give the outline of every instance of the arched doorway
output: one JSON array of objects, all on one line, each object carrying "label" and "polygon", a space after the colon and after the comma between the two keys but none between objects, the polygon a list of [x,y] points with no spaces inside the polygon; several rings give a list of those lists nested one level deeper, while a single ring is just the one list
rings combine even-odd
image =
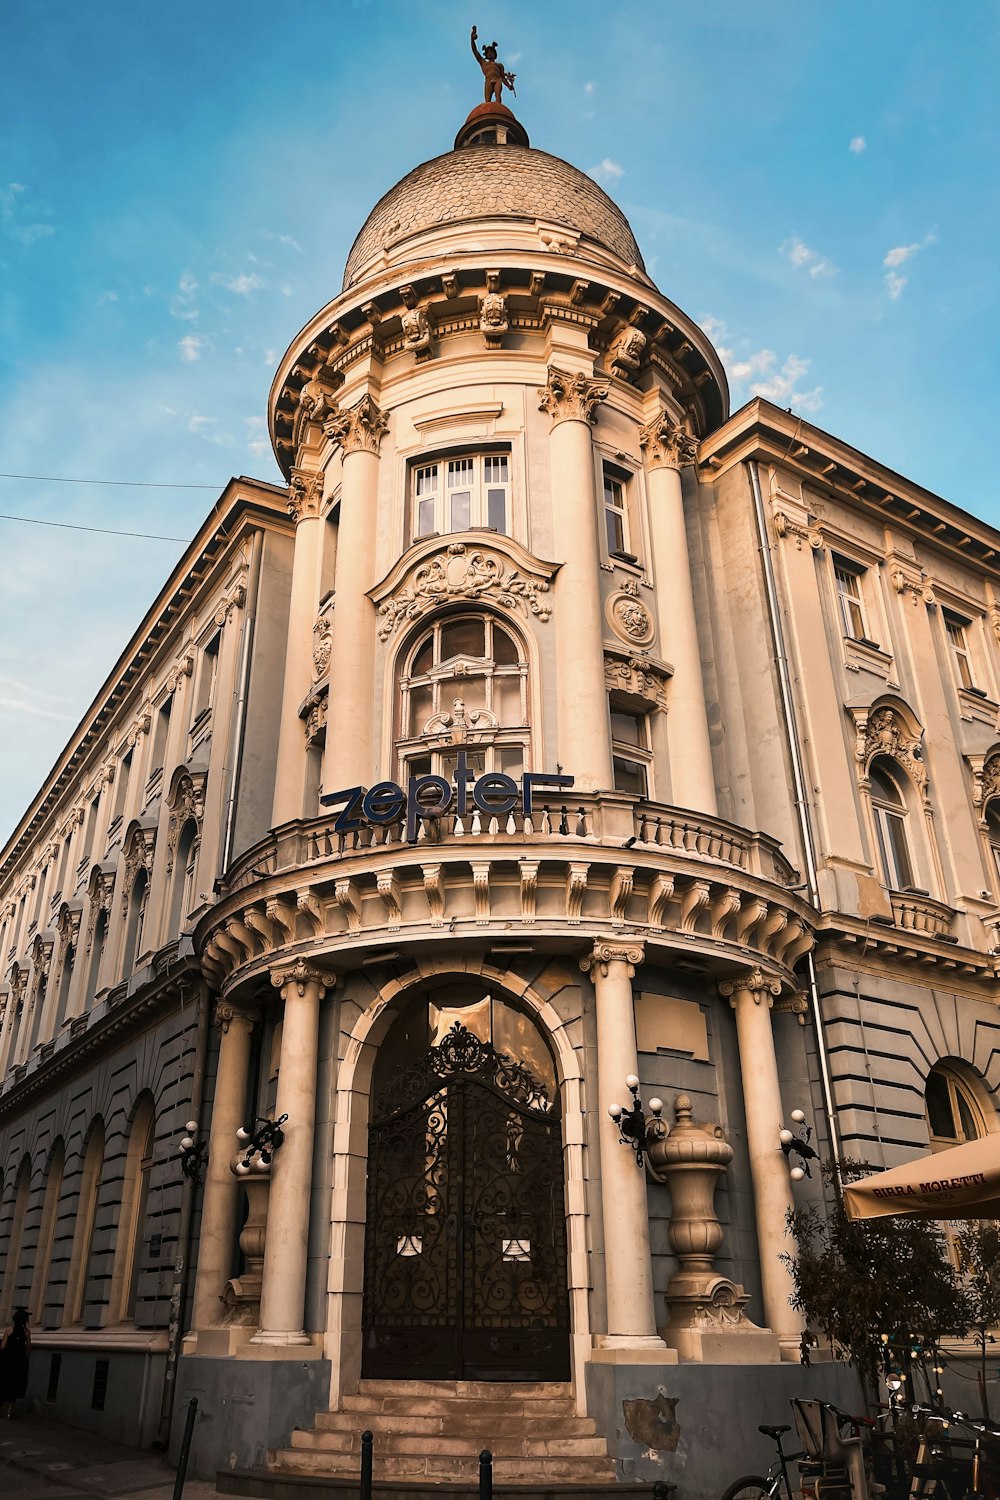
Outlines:
[{"label": "arched doorway", "polygon": [[372,1081],[365,1247],[363,1377],[485,1380],[565,1380],[569,1378],[569,1312],[560,1113],[553,1061],[535,1022],[498,996],[457,989],[412,1002],[395,1021],[380,1049]]}]

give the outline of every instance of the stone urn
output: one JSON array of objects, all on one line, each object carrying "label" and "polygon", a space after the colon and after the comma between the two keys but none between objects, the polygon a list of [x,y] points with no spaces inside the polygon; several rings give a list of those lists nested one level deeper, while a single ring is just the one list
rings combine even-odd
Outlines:
[{"label": "stone urn", "polygon": [[248,1213],[239,1238],[239,1244],[246,1263],[244,1273],[228,1281],[224,1293],[228,1322],[249,1326],[257,1326],[259,1318],[270,1184],[271,1162],[264,1163],[258,1151],[248,1158],[242,1149],[232,1159],[230,1168],[246,1191],[248,1203]]},{"label": "stone urn", "polygon": [[667,1286],[668,1323],[658,1331],[666,1343],[688,1358],[714,1362],[729,1361],[776,1362],[780,1356],[777,1339],[768,1331],[759,1328],[747,1319],[744,1308],[749,1296],[742,1286],[715,1272],[713,1260],[722,1243],[723,1230],[713,1208],[717,1185],[733,1159],[733,1151],[719,1125],[702,1125],[693,1121],[691,1097],[681,1093],[674,1101],[675,1122],[669,1133],[647,1144],[647,1169],[654,1180],[669,1186],[673,1206],[667,1237],[679,1263]]}]

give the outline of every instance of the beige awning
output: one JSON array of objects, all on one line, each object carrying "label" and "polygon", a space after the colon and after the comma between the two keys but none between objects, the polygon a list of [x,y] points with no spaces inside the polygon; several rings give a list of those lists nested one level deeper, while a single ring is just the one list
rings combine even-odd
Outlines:
[{"label": "beige awning", "polygon": [[855,1220],[897,1215],[925,1219],[1000,1219],[1000,1132],[941,1152],[927,1155],[914,1161],[845,1186],[843,1196],[848,1217]]}]

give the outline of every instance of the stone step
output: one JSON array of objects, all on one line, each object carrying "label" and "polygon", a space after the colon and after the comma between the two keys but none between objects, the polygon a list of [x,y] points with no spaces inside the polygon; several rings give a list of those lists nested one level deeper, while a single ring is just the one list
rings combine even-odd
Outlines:
[{"label": "stone step", "polygon": [[414,1434],[472,1436],[486,1432],[490,1436],[511,1434],[589,1437],[597,1433],[594,1419],[567,1414],[525,1415],[505,1409],[501,1412],[491,1411],[485,1418],[478,1405],[438,1414],[411,1411],[405,1414],[366,1411],[355,1409],[316,1413],[314,1426],[318,1432],[350,1431],[359,1433],[367,1427],[377,1434],[387,1431]]},{"label": "stone step", "polygon": [[[606,1440],[596,1436],[569,1436],[556,1434],[532,1437],[515,1432],[505,1435],[490,1432],[484,1437],[482,1431],[473,1436],[458,1436],[451,1432],[441,1436],[384,1431],[374,1433],[373,1451],[377,1462],[384,1455],[439,1455],[458,1458],[477,1458],[484,1447],[490,1446],[495,1460],[525,1457],[591,1458],[607,1456]],[[313,1431],[297,1430],[292,1435],[292,1450],[358,1456],[361,1450],[360,1434],[352,1431]]]},{"label": "stone step", "polygon": [[[493,1461],[494,1485],[507,1482],[537,1486],[544,1479],[545,1484],[592,1484],[614,1480],[614,1464],[608,1456],[584,1457],[551,1456],[541,1460],[538,1456],[503,1457]],[[387,1454],[379,1456],[377,1466],[380,1480],[397,1479],[470,1483],[478,1477],[478,1456],[463,1459],[438,1452],[434,1454]],[[287,1475],[351,1475],[357,1472],[357,1460],[353,1455],[297,1449],[271,1451],[268,1458],[268,1474],[279,1479]]]},{"label": "stone step", "polygon": [[475,1381],[362,1379],[359,1383],[359,1394],[460,1396],[476,1399],[496,1398],[500,1392],[519,1397],[569,1397],[573,1393],[570,1382]]},{"label": "stone step", "polygon": [[[249,1497],[253,1500],[361,1500],[358,1473],[276,1473],[265,1470],[226,1470],[216,1475],[217,1494]],[[495,1490],[496,1500],[638,1500],[652,1497],[652,1483],[617,1482],[612,1478],[549,1484],[543,1476],[537,1475],[529,1482],[506,1483],[502,1489]],[[375,1471],[372,1488],[373,1500],[478,1500],[478,1477],[457,1481],[386,1478]],[[668,1485],[671,1494],[676,1486]]]},{"label": "stone step", "polygon": [[510,1414],[556,1419],[574,1415],[575,1407],[572,1396],[542,1397],[509,1395],[477,1398],[449,1395],[382,1394],[366,1393],[342,1397],[343,1408],[351,1412],[439,1416],[445,1417],[473,1412],[486,1419]]}]

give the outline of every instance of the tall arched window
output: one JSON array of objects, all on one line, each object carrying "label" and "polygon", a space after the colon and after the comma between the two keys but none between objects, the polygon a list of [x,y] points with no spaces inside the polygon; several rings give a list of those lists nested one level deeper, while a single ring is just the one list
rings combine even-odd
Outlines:
[{"label": "tall arched window", "polygon": [[139,1274],[141,1269],[141,1247],[147,1207],[155,1138],[155,1109],[152,1095],[143,1092],[137,1103],[130,1128],[118,1221],[118,1231],[110,1297],[110,1323],[134,1319]]},{"label": "tall arched window", "polygon": [[16,1286],[24,1279],[21,1273],[21,1264],[24,1230],[31,1184],[31,1159],[26,1156],[22,1160],[15,1182],[12,1208],[10,1214],[5,1270],[0,1298],[0,1327],[5,1328],[10,1320],[10,1314],[15,1302]]},{"label": "tall arched window", "polygon": [[942,1149],[980,1138],[989,1133],[986,1112],[969,1075],[963,1076],[964,1070],[947,1063],[938,1063],[931,1070],[926,1080],[925,1095],[926,1116],[932,1149]]},{"label": "tall arched window", "polygon": [[987,805],[984,812],[984,820],[994,866],[994,874],[1000,879],[1000,803],[993,799]]},{"label": "tall arched window", "polygon": [[92,1254],[97,1205],[102,1180],[105,1144],[104,1122],[98,1115],[91,1124],[84,1153],[76,1219],[63,1314],[63,1323],[77,1323],[82,1317]]},{"label": "tall arched window", "polygon": [[886,885],[893,890],[913,889],[917,885],[907,828],[907,805],[899,779],[902,775],[886,758],[879,758],[873,762],[869,772],[870,794],[878,844],[879,860]]},{"label": "tall arched window", "polygon": [[44,1311],[64,1173],[64,1148],[62,1139],[58,1137],[50,1152],[46,1179],[45,1194],[29,1304],[32,1321],[39,1325],[45,1322]]},{"label": "tall arched window", "polygon": [[170,941],[179,934],[186,919],[194,905],[196,868],[199,842],[197,821],[193,818],[186,820],[179,836],[175,855],[169,924],[167,937]]},{"label": "tall arched window", "polygon": [[66,944],[60,973],[56,1015],[54,1023],[54,1032],[57,1033],[68,1013],[69,1001],[73,976],[76,963],[76,946],[70,938]]},{"label": "tall arched window", "polygon": [[122,977],[128,979],[133,971],[137,955],[141,952],[142,936],[149,890],[149,879],[147,871],[143,868],[138,871],[133,883],[129,901],[122,972]]},{"label": "tall arched window", "polygon": [[458,748],[465,748],[469,768],[476,777],[487,771],[502,771],[517,778],[529,765],[529,705],[526,655],[513,633],[488,614],[446,616],[421,633],[401,658],[398,701],[398,746],[401,778],[434,772],[450,778],[454,773]]},{"label": "tall arched window", "polygon": [[108,929],[108,913],[103,908],[98,914],[94,929],[87,978],[87,1002],[92,1002],[97,992],[100,981],[102,964],[107,941]]}]

